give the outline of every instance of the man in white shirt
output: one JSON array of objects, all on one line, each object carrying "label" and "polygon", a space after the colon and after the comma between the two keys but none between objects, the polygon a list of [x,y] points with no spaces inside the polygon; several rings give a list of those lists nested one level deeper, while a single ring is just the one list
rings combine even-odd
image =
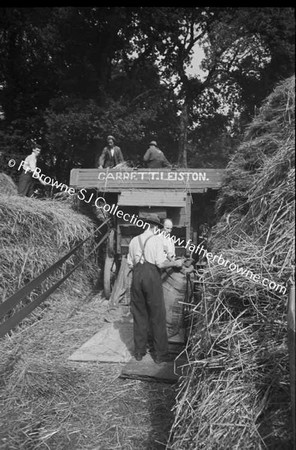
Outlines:
[{"label": "man in white shirt", "polygon": [[115,138],[111,135],[110,134],[107,138],[107,143],[108,145],[104,148],[100,157],[99,156],[98,165],[99,169],[104,168],[112,168],[118,165],[119,164],[124,162],[124,160],[122,152],[120,148],[121,147],[116,146],[115,143]]},{"label": "man in white shirt", "polygon": [[31,154],[26,157],[24,163],[22,172],[20,175],[18,187],[18,195],[24,196],[31,197],[34,191],[34,180],[31,176],[36,168],[37,163],[37,159],[41,151],[40,147],[35,146],[33,149]]},{"label": "man in white shirt", "polygon": [[172,231],[173,227],[173,222],[169,219],[165,219],[164,223],[163,224],[163,234],[161,235],[163,238],[164,245],[164,249],[166,256],[168,260],[172,260],[176,258],[175,249],[175,245],[170,235]]},{"label": "man in white shirt", "polygon": [[168,261],[165,257],[163,242],[155,233],[155,229],[162,226],[156,214],[152,214],[144,220],[150,225],[150,228],[145,230],[142,234],[133,238],[129,245],[129,250],[127,261],[129,267],[133,269],[133,278],[131,288],[131,311],[133,316],[134,326],[135,360],[140,361],[146,353],[148,341],[148,331],[151,330],[155,353],[154,361],[159,364],[169,360],[168,353],[168,340],[166,326],[166,317],[161,276],[161,269],[171,267],[182,267],[184,259]]}]

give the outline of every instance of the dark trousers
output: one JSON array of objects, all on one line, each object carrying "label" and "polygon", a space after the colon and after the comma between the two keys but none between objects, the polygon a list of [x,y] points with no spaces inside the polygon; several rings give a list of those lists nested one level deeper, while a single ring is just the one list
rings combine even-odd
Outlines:
[{"label": "dark trousers", "polygon": [[33,194],[34,190],[34,180],[32,177],[32,172],[27,172],[23,171],[20,175],[18,187],[18,194],[24,196],[30,197]]},{"label": "dark trousers", "polygon": [[131,288],[131,310],[134,322],[134,334],[135,352],[145,354],[146,352],[149,330],[152,335],[153,343],[155,351],[158,356],[165,356],[168,352],[168,340],[166,326],[166,315],[163,294],[162,283],[159,269],[153,264],[144,261],[144,265],[139,263],[135,266],[133,273],[133,278]]}]

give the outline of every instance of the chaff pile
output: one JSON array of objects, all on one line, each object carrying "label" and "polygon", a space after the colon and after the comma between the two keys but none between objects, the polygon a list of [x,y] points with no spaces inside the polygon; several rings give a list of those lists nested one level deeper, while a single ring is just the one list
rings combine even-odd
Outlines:
[{"label": "chaff pile", "polygon": [[[291,448],[292,434],[287,337],[287,300],[289,280],[293,277],[295,212],[294,205],[295,181],[295,162],[294,158],[295,140],[295,78],[292,77],[278,86],[268,98],[246,132],[244,141],[228,165],[224,185],[217,203],[217,210],[222,216],[211,237],[211,252],[259,276],[260,280],[256,282],[211,260],[204,274],[205,288],[203,299],[192,314],[193,326],[186,351],[189,356],[189,372],[181,381],[175,410],[176,414],[168,448],[180,450],[191,449],[241,449],[287,448]],[[280,292],[273,287],[278,283],[288,289]],[[264,277],[272,283],[265,287],[261,281]],[[203,315],[202,327],[196,325]]]}]

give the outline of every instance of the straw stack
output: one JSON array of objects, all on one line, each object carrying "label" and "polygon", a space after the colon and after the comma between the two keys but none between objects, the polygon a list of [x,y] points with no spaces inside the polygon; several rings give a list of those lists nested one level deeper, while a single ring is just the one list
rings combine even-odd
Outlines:
[{"label": "straw stack", "polygon": [[[237,449],[292,448],[292,429],[290,403],[289,368],[287,341],[287,300],[289,280],[293,279],[295,210],[294,200],[295,184],[295,132],[295,78],[291,77],[278,86],[268,98],[246,132],[243,142],[227,167],[224,185],[217,203],[217,210],[222,216],[213,232],[210,244],[212,254],[221,256],[238,267],[259,275],[259,282],[211,261],[204,274],[205,288],[203,299],[192,314],[192,329],[187,348],[189,372],[182,378],[175,407],[175,422],[172,428],[168,449]],[[260,282],[264,277],[273,283],[266,287]],[[203,318],[202,326],[198,325],[201,314]],[[275,285],[284,286],[280,290]]]},{"label": "straw stack", "polygon": [[16,185],[10,176],[2,172],[0,172],[0,193],[8,195],[15,194],[17,193],[17,187]]},{"label": "straw stack", "polygon": [[[88,218],[74,211],[69,204],[53,200],[41,200],[21,197],[17,195],[6,195],[0,193],[0,302],[6,299],[57,261],[71,249],[90,234],[95,228],[95,224]],[[41,290],[51,285],[83,258],[93,248],[94,238],[80,249],[53,275],[38,289],[31,295],[36,295]],[[74,273],[74,277],[81,284],[94,281],[96,277],[96,267],[94,254],[83,266]]]}]

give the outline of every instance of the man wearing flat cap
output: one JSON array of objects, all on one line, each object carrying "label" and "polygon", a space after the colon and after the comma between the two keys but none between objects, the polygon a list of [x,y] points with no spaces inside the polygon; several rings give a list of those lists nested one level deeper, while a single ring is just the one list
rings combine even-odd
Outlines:
[{"label": "man wearing flat cap", "polygon": [[157,142],[155,141],[151,141],[149,145],[149,147],[144,155],[143,159],[146,164],[148,168],[157,168],[170,167],[171,165],[167,159],[164,154],[157,146]]},{"label": "man wearing flat cap", "polygon": [[98,162],[99,168],[112,168],[116,166],[120,163],[124,162],[124,159],[121,150],[118,146],[115,146],[115,138],[111,135],[110,134],[107,138],[107,146],[105,146],[100,157]]},{"label": "man wearing flat cap", "polygon": [[151,214],[145,218],[145,231],[140,235],[133,238],[129,245],[129,251],[127,259],[128,266],[133,270],[133,276],[131,288],[131,312],[133,316],[134,337],[135,351],[134,356],[137,361],[140,361],[146,353],[148,344],[148,334],[151,333],[154,350],[154,359],[155,363],[160,364],[169,360],[168,347],[168,339],[166,325],[166,316],[161,276],[161,269],[171,267],[177,267],[181,268],[184,261],[183,259],[170,261],[166,259],[163,242],[156,233],[158,228],[162,227],[159,218],[156,214]]}]

